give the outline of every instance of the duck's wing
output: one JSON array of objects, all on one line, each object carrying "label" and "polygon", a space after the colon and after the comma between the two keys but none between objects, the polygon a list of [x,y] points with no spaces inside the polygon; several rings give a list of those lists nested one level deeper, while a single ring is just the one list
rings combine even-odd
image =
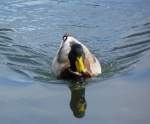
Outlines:
[{"label": "duck's wing", "polygon": [[60,46],[60,47],[54,59],[53,58],[52,67],[52,71],[55,76],[59,76],[61,73],[63,71],[67,68],[69,67],[69,62],[68,57],[69,49],[70,51],[69,45],[64,45],[62,42]]},{"label": "duck's wing", "polygon": [[55,76],[58,77],[61,73],[62,72],[67,68],[69,67],[69,62],[68,61],[64,62],[66,61],[62,62],[59,62],[57,56],[56,56],[53,61],[52,64],[52,71]]},{"label": "duck's wing", "polygon": [[88,72],[89,72],[91,76],[96,76],[100,74],[101,74],[101,66],[98,60],[88,49],[88,48],[84,46],[84,50],[85,54],[84,63],[86,67]]}]

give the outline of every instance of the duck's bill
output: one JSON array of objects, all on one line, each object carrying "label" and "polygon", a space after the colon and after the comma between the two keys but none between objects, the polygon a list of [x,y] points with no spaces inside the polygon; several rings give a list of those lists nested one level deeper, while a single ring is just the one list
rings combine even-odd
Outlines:
[{"label": "duck's bill", "polygon": [[86,72],[86,68],[83,61],[83,57],[81,56],[82,57],[77,57],[75,64],[76,66],[77,72],[82,73]]},{"label": "duck's bill", "polygon": [[80,103],[78,106],[78,111],[81,112],[85,112],[85,105]]}]

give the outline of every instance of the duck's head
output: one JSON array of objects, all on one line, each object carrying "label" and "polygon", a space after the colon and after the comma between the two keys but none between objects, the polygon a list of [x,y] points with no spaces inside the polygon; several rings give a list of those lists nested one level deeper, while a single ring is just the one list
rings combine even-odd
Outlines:
[{"label": "duck's head", "polygon": [[63,40],[64,44],[69,45],[70,49],[68,54],[68,58],[70,63],[70,69],[74,72],[83,73],[87,71],[85,70],[87,70],[85,65],[84,64],[84,60],[85,54],[83,49],[83,45],[77,40],[75,38],[68,34],[67,34],[63,36]]},{"label": "duck's head", "polygon": [[81,44],[75,43],[76,44],[72,44],[71,49],[68,55],[69,60],[70,64],[70,68],[71,70],[79,73],[83,73],[86,72],[86,68],[84,64],[84,56],[85,56],[82,45]]}]

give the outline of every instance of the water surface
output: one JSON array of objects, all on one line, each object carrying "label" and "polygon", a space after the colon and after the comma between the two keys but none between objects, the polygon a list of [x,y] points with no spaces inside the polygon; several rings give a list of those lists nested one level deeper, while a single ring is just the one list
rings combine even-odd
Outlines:
[{"label": "water surface", "polygon": [[[75,1],[69,0],[1,0],[0,9],[0,94],[0,122],[4,124],[17,123],[34,123],[38,124],[45,123],[85,123],[89,124],[94,123],[114,124],[119,123],[142,124],[140,123],[149,124],[150,112],[149,106],[150,102],[149,93],[150,81],[149,77],[150,73],[149,59],[150,39],[150,17],[149,8],[150,4],[149,0],[106,0],[89,0],[85,1],[77,0]],[[58,80],[52,75],[50,67],[52,60],[55,55],[61,41],[63,34],[67,32],[70,33],[86,45],[95,54],[102,64],[102,75],[88,80],[82,84],[76,84],[73,82]]]}]

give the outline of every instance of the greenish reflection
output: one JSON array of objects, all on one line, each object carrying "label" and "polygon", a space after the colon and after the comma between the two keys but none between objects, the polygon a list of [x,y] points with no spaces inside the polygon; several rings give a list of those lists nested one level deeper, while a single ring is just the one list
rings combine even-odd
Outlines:
[{"label": "greenish reflection", "polygon": [[87,105],[85,97],[85,87],[84,85],[80,83],[75,83],[77,84],[74,84],[69,87],[71,92],[71,94],[70,107],[75,117],[80,118],[84,117],[84,116],[86,112]]}]

